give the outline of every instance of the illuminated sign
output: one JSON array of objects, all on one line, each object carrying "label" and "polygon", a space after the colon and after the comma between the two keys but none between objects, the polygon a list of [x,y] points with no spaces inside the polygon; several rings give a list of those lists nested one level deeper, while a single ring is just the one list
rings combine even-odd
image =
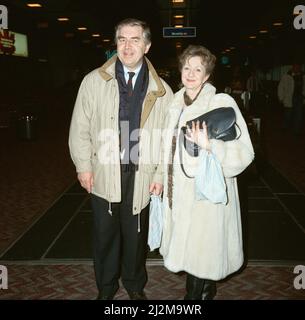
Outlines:
[{"label": "illuminated sign", "polygon": [[196,27],[184,27],[180,28],[168,27],[163,27],[163,37],[165,38],[184,37],[196,37]]},{"label": "illuminated sign", "polygon": [[17,56],[28,57],[28,49],[27,36],[23,34],[16,33],[8,30],[0,30],[0,54]]},{"label": "illuminated sign", "polygon": [[118,52],[115,50],[108,50],[105,52],[106,58],[108,60]]},{"label": "illuminated sign", "polygon": [[227,65],[229,62],[229,58],[226,56],[222,56],[221,58],[221,62],[223,65]]}]

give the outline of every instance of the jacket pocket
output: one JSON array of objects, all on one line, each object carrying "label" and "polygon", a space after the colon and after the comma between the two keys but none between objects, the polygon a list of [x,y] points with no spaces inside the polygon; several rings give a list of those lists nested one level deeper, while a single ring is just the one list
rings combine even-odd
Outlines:
[{"label": "jacket pocket", "polygon": [[158,167],[158,165],[150,164],[141,164],[139,170],[147,174],[154,174],[156,171]]}]

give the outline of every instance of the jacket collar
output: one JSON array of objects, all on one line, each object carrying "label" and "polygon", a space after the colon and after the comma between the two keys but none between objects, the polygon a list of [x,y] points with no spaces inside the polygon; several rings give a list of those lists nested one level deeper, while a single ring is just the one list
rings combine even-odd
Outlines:
[{"label": "jacket collar", "polygon": [[180,116],[179,123],[183,125],[189,120],[195,117],[208,111],[211,99],[215,95],[216,89],[214,86],[209,83],[206,83],[196,100],[181,113],[183,108],[184,102],[184,98],[183,96],[185,91],[184,87],[176,93],[173,101],[169,110],[172,120],[172,125],[176,125]]},{"label": "jacket collar", "polygon": [[[206,103],[207,98],[208,100],[213,96],[214,96],[216,92],[216,88],[211,84],[210,83],[206,83],[200,93],[196,100],[193,104],[188,107],[188,109],[192,109],[193,105],[201,105],[205,103]],[[172,103],[172,108],[177,108],[181,110],[182,110],[184,98],[185,87],[184,87],[178,91],[175,95],[174,99]]]},{"label": "jacket collar", "polygon": [[[148,68],[150,77],[150,78],[154,79],[152,84],[150,80],[149,83],[148,91],[152,91],[155,96],[160,97],[164,95],[165,95],[166,91],[156,71],[150,61],[145,57],[144,58],[147,63]],[[99,68],[99,73],[102,78],[106,81],[108,81],[115,78],[115,63],[118,55],[114,55],[112,58],[107,61],[104,65]]]}]

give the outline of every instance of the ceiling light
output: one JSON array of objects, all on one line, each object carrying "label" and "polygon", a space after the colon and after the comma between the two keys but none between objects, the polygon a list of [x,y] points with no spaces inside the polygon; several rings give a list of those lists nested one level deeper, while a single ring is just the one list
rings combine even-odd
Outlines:
[{"label": "ceiling light", "polygon": [[110,42],[112,40],[108,39],[103,39],[103,42]]},{"label": "ceiling light", "polygon": [[184,15],[174,15],[173,17],[176,19],[183,19],[184,17]]},{"label": "ceiling light", "polygon": [[69,18],[65,17],[61,17],[57,19],[57,20],[61,22],[68,21],[69,21]]},{"label": "ceiling light", "polygon": [[184,0],[172,0],[172,3],[184,3]]},{"label": "ceiling light", "polygon": [[49,24],[48,26],[48,22],[38,22],[37,24],[37,28],[40,29],[44,29],[48,28]]},{"label": "ceiling light", "polygon": [[281,22],[275,22],[274,21],[273,26],[281,26],[284,24]]},{"label": "ceiling light", "polygon": [[264,34],[264,33],[268,33],[268,30],[260,30],[259,33]]},{"label": "ceiling light", "polygon": [[68,38],[73,38],[74,37],[74,33],[73,33],[67,32],[69,33],[65,33],[65,37]]},{"label": "ceiling light", "polygon": [[251,39],[256,39],[258,37],[255,35],[253,35],[248,37]]},{"label": "ceiling light", "polygon": [[183,28],[183,25],[175,25],[174,28]]},{"label": "ceiling light", "polygon": [[77,29],[80,31],[84,31],[88,29],[85,27],[78,27]]},{"label": "ceiling light", "polygon": [[42,7],[42,5],[38,3],[27,3],[27,6],[31,8],[38,8]]},{"label": "ceiling light", "polygon": [[100,37],[101,35],[97,33],[93,34],[92,33],[92,37]]}]

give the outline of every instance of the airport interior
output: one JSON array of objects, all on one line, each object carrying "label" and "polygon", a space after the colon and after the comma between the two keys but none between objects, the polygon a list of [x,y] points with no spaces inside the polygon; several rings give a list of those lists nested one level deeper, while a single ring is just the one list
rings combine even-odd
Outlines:
[{"label": "airport interior", "polygon": [[[282,76],[290,72],[293,65],[298,65],[305,75],[305,4],[292,0],[245,1],[243,5],[235,1],[189,0],[115,0],[109,1],[87,0],[0,0],[0,259],[2,282],[0,289],[0,300],[95,300],[98,294],[92,261],[92,226],[93,218],[90,197],[77,181],[77,174],[69,152],[68,139],[71,118],[76,98],[82,79],[91,71],[101,66],[116,53],[114,30],[117,23],[126,18],[135,18],[148,22],[152,35],[152,44],[147,56],[162,79],[166,81],[175,93],[180,87],[179,56],[189,44],[204,45],[218,58],[212,80],[218,93],[225,92],[234,98],[246,122],[254,149],[255,159],[248,168],[237,177],[241,209],[244,263],[240,270],[218,282],[215,300],[305,300],[305,96],[297,119],[298,127],[294,129],[294,124],[284,128],[285,109],[278,99],[278,86]],[[149,300],[182,300],[185,294],[185,272],[174,273],[166,269],[158,249],[148,250],[146,266],[149,279],[144,292]],[[126,290],[121,285],[114,300],[129,300]],[[255,93],[249,86],[249,78],[255,75],[259,84]]]}]

